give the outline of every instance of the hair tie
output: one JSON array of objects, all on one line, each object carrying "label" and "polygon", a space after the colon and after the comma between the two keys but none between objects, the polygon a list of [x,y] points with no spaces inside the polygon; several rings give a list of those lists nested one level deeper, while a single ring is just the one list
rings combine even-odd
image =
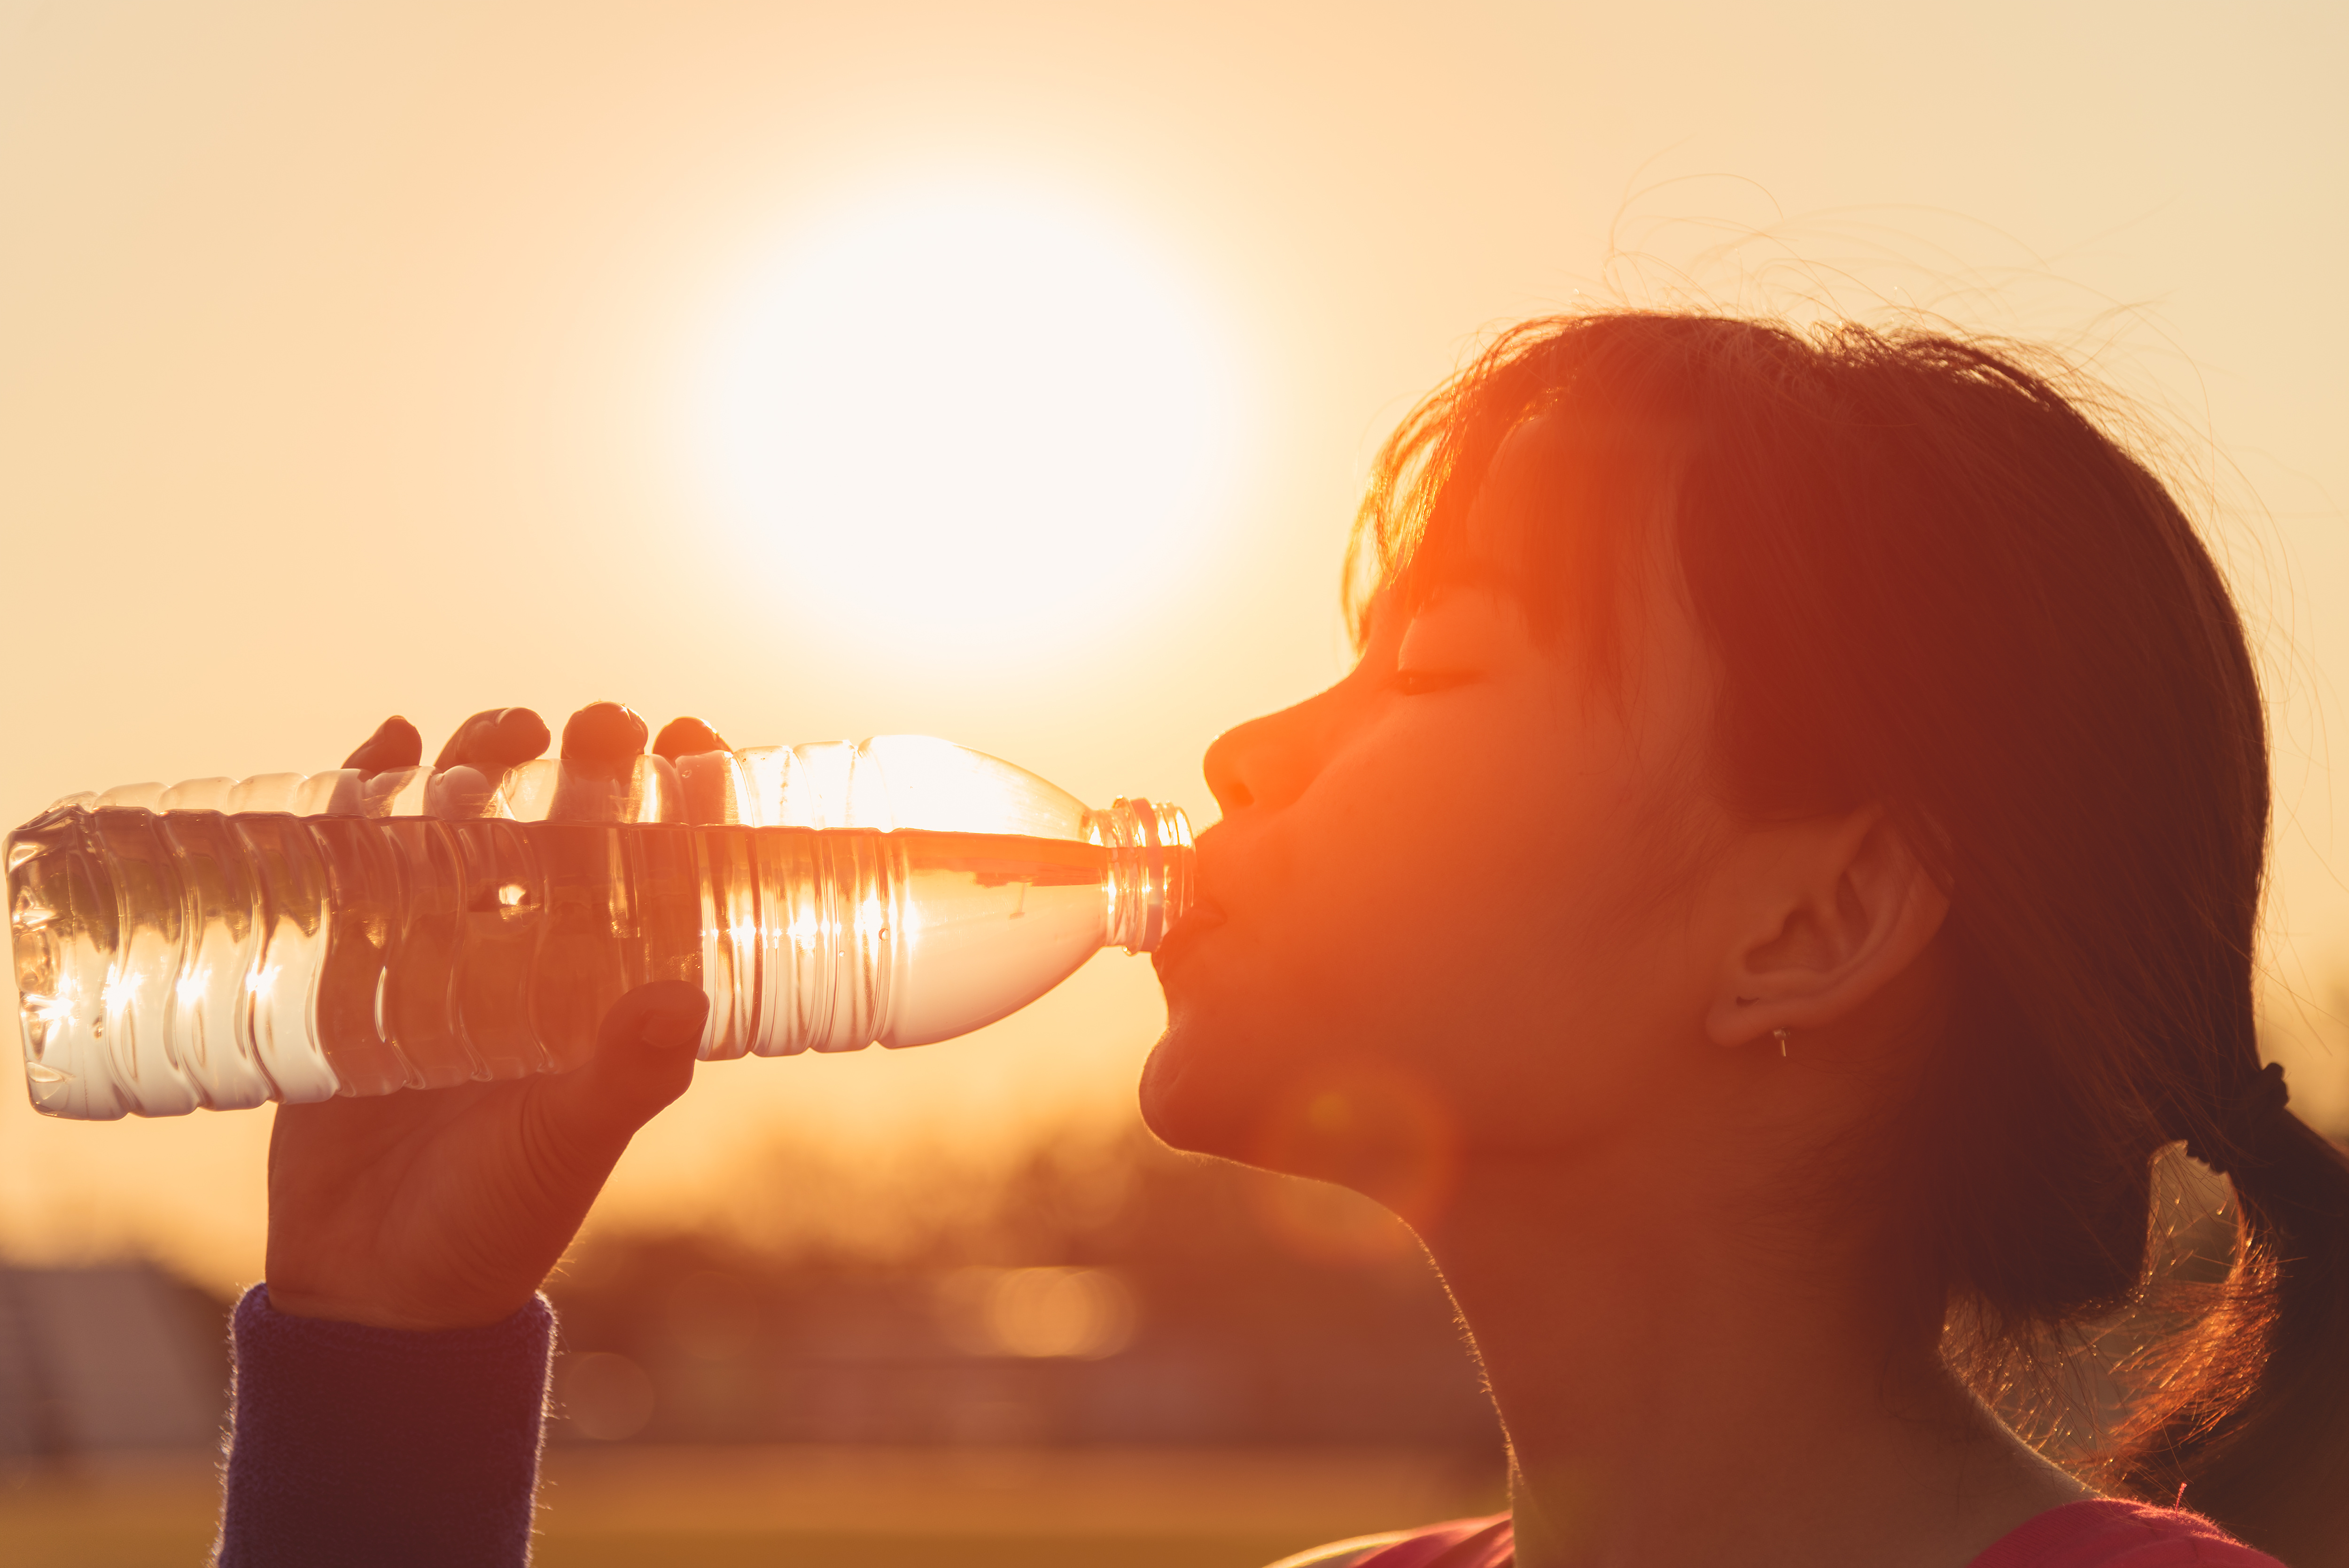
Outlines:
[{"label": "hair tie", "polygon": [[2235,1157],[2248,1155],[2264,1142],[2274,1122],[2285,1112],[2290,1099],[2282,1062],[2269,1063],[2227,1102],[2212,1129],[2222,1141],[2220,1149],[2211,1149],[2190,1135],[2186,1141],[2186,1152],[2219,1174],[2229,1174],[2232,1165],[2242,1162]]}]

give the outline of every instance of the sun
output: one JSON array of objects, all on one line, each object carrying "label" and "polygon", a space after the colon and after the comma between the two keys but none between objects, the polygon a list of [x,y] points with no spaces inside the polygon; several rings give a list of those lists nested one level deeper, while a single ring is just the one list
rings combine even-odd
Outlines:
[{"label": "sun", "polygon": [[897,191],[805,224],[719,315],[688,401],[697,465],[740,537],[746,570],[771,574],[795,607],[916,658],[988,658],[1050,649],[1148,604],[1195,558],[1229,489],[1242,428],[1241,379],[1219,324],[1164,258],[1102,216],[1033,191],[960,186]]}]

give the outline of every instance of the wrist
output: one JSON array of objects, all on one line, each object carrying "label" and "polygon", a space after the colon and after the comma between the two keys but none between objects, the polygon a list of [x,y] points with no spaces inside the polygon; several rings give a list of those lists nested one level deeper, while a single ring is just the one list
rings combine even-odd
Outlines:
[{"label": "wrist", "polygon": [[485,1300],[422,1304],[388,1301],[382,1298],[307,1290],[269,1280],[262,1286],[268,1309],[282,1315],[411,1333],[440,1333],[492,1326],[510,1319],[535,1300],[534,1291],[502,1304]]}]

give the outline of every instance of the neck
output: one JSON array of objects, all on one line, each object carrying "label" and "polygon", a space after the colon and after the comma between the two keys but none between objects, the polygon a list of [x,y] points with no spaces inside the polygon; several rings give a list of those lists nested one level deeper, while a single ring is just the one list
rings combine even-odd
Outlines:
[{"label": "neck", "polygon": [[2089,1493],[2023,1445],[1959,1385],[1939,1360],[1934,1330],[1864,1284],[1867,1271],[1827,1240],[1766,1224],[1719,1186],[1617,1158],[1471,1162],[1441,1222],[1423,1227],[1430,1249],[1472,1333],[1509,1439],[1519,1568],[1669,1568],[1728,1563],[1959,1568],[2028,1517]]}]

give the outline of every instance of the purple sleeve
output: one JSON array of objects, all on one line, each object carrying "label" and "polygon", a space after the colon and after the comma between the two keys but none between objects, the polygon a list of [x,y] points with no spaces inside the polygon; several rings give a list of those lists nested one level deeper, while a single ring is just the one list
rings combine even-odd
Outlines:
[{"label": "purple sleeve", "polygon": [[452,1568],[518,1568],[526,1563],[554,1326],[553,1313],[542,1297],[496,1325],[443,1332],[408,1332],[279,1314],[261,1284],[245,1294],[234,1312],[234,1416],[217,1563],[225,1568],[331,1563],[351,1568],[429,1563]]}]

